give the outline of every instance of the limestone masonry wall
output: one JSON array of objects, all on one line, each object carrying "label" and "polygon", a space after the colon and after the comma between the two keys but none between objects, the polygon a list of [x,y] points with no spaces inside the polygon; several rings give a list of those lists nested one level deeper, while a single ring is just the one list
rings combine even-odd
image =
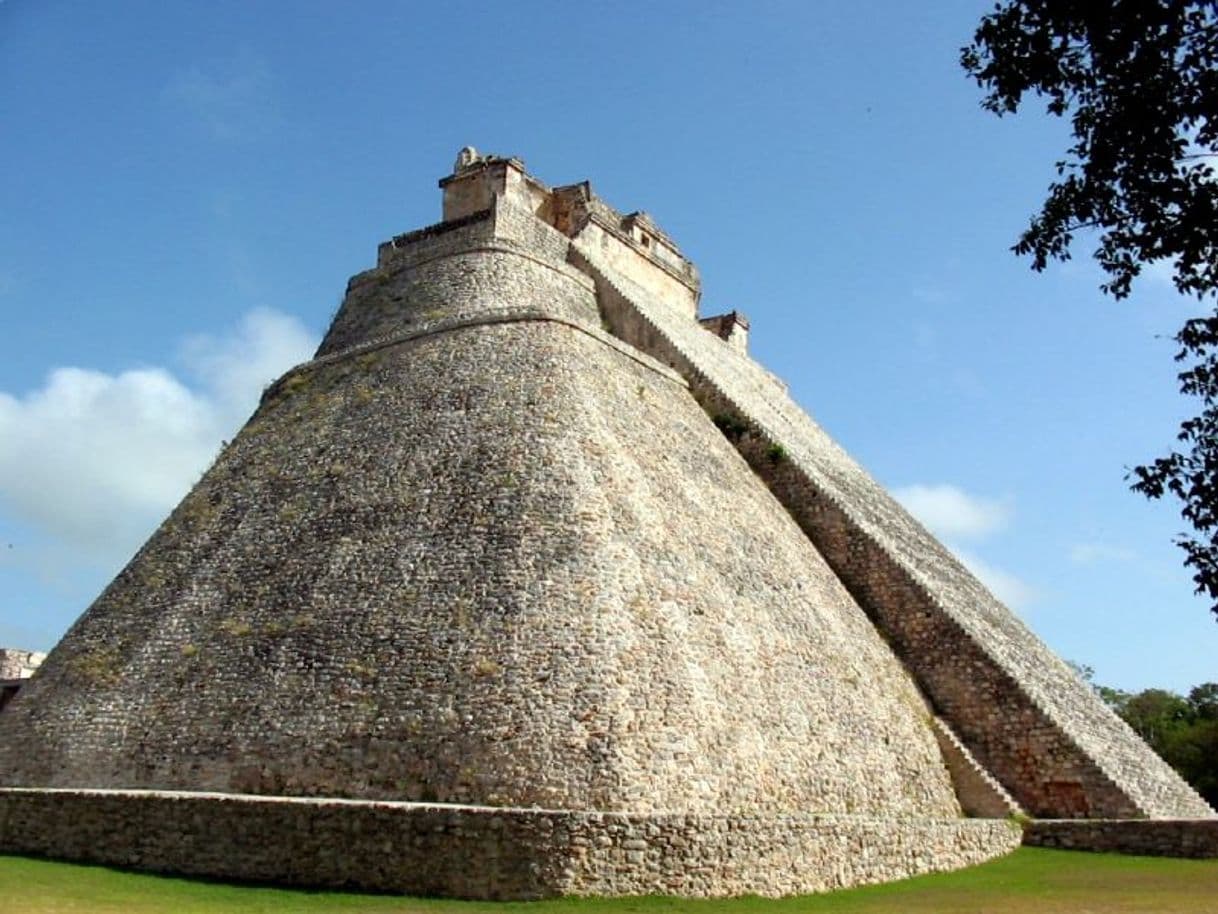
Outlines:
[{"label": "limestone masonry wall", "polygon": [[0,828],[8,852],[40,854],[158,871],[325,886],[475,898],[522,899],[568,894],[779,895],[820,891],[969,866],[1015,848],[1021,839],[1018,827],[1002,820],[919,820],[801,815],[766,817],[685,814],[652,816],[579,811],[281,799],[212,794],[17,791],[0,789]]},{"label": "limestone masonry wall", "polygon": [[10,648],[0,648],[0,680],[14,680],[28,678],[35,672],[47,655],[41,652]]},{"label": "limestone masonry wall", "polygon": [[426,322],[438,320],[473,302],[478,310],[500,310],[543,305],[551,314],[599,327],[599,315],[590,278],[566,264],[566,238],[522,211],[504,205],[479,213],[457,226],[421,232],[398,248],[392,243],[381,246],[377,267],[353,278],[343,302],[317,353],[326,356],[378,337],[396,335]]},{"label": "limestone masonry wall", "polygon": [[643,257],[634,249],[598,222],[589,222],[581,234],[582,244],[589,246],[595,246],[600,256],[600,261],[611,274],[624,276],[643,287],[688,321],[693,323],[697,305],[697,295],[682,282],[657,266],[654,262]]},{"label": "limestone masonry wall", "polygon": [[1087,851],[1195,858],[1218,858],[1218,819],[1094,820],[1036,820],[1025,825],[1023,843],[1027,845]]},{"label": "limestone masonry wall", "polygon": [[909,676],[807,539],[693,400],[680,377],[602,330],[593,280],[568,263],[565,236],[500,200],[489,214],[449,230],[424,232],[389,252],[353,286],[315,361],[272,385],[258,411],[205,477],[48,660],[44,675],[0,717],[0,770],[9,785],[181,789],[628,811],[805,812],[951,818],[960,812],[924,703]]},{"label": "limestone masonry wall", "polygon": [[[735,313],[698,325],[698,272],[645,213],[622,216],[580,184],[550,190],[513,161],[464,150],[444,187],[446,221],[381,244],[375,267],[355,276],[316,356],[275,381],[242,431],[0,714],[0,849],[182,873],[483,898],[525,898],[567,893],[784,894],[833,888],[964,866],[1010,851],[1022,836],[1003,816],[1019,811],[1060,816],[1208,816],[1212,812],[1016,619],[839,449],[744,351],[747,321]],[[1109,841],[1107,825],[1090,832],[1029,831],[1035,841]],[[1136,831],[1134,846],[1184,845],[1186,837]]]},{"label": "limestone masonry wall", "polygon": [[34,673],[45,657],[45,653],[9,648],[0,648],[0,711],[4,708],[16,695],[29,677]]},{"label": "limestone masonry wall", "polygon": [[931,722],[963,811],[968,815],[984,818],[1004,818],[1025,816],[1024,811],[1005,789],[972,755],[942,718],[936,716]]},{"label": "limestone masonry wall", "polygon": [[1210,816],[1215,813],[1012,614],[835,444],[788,396],[784,387],[748,358],[611,268],[601,255],[600,240],[575,237],[572,260],[596,278],[601,306],[616,334],[682,372],[707,413],[727,422],[742,453],[798,522],[891,643],[932,701],[971,751],[1033,816]]}]

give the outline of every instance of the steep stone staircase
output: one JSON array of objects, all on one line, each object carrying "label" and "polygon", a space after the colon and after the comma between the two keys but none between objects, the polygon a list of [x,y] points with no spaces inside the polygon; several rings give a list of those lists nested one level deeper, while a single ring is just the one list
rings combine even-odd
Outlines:
[{"label": "steep stone staircase", "polygon": [[1215,813],[1094,696],[1089,688],[804,413],[774,376],[625,277],[614,275],[595,247],[573,239],[570,261],[594,279],[604,318],[614,334],[683,374],[696,398],[804,530],[910,670],[973,764],[991,773],[1032,815],[1066,817],[1207,817]]}]

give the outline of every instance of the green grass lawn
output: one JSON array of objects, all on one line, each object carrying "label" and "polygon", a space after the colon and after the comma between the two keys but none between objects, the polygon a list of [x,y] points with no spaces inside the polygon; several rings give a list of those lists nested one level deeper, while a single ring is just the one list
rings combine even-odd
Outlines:
[{"label": "green grass lawn", "polygon": [[996,912],[1095,914],[1115,912],[1155,912],[1159,914],[1218,914],[1218,860],[1197,861],[1095,854],[1023,848],[1006,858],[956,873],[920,877],[893,884],[777,900],[757,899],[693,900],[655,897],[618,899],[561,899],[529,903],[464,902],[327,892],[314,892],[173,878],[0,855],[0,912],[15,914],[47,914],[172,912],[176,914],[250,914],[336,912],[470,914],[493,911],[503,914],[622,914],[689,910],[695,914],[819,914],[823,912],[901,912],[942,914]]}]

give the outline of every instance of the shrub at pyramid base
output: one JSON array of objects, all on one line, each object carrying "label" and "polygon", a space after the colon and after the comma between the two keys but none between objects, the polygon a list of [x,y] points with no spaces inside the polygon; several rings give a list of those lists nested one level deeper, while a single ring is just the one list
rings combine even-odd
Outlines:
[{"label": "shrub at pyramid base", "polygon": [[771,470],[756,464],[761,431],[748,415],[712,412],[705,376],[671,352],[643,309],[657,306],[726,357],[744,361],[744,319],[696,322],[697,273],[646,215],[618,216],[581,185],[551,190],[525,174],[516,161],[466,155],[445,185],[445,223],[383,244],[376,269],[356,277],[317,358],[282,377],[216,463],[67,635],[0,718],[0,848],[179,872],[480,897],[525,897],[566,892],[724,894],[808,891],[966,865],[1009,850],[1020,834],[1003,820],[963,818],[985,793],[993,815],[1019,808],[931,702],[916,657],[898,656],[815,542],[805,517],[781,500],[782,447],[766,448]]}]

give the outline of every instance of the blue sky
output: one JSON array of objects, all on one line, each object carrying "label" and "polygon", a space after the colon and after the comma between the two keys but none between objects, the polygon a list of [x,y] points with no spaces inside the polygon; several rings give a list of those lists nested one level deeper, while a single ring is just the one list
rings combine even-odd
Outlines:
[{"label": "blue sky", "polygon": [[1008,249],[1042,196],[1066,137],[1061,124],[1031,113],[1000,120],[982,112],[956,57],[989,2],[883,3],[379,3],[0,0],[0,578],[0,644],[48,649],[189,487],[253,408],[263,384],[309,354],[339,302],[347,277],[373,264],[377,242],[440,218],[437,185],[462,145],[522,157],[538,177],[555,185],[586,179],[620,210],[647,209],[702,269],[704,314],[740,308],[752,319],[752,351],[835,437],[951,546],[1063,656],[1095,667],[1098,681],[1126,688],[1186,687],[1218,677],[1218,630],[1169,541],[1183,527],[1172,505],[1150,503],[1126,491],[1125,468],[1160,454],[1188,406],[1176,392],[1170,335],[1197,306],[1174,295],[1163,271],[1151,270],[1128,302],[1105,300],[1087,255],[1037,276]]}]

